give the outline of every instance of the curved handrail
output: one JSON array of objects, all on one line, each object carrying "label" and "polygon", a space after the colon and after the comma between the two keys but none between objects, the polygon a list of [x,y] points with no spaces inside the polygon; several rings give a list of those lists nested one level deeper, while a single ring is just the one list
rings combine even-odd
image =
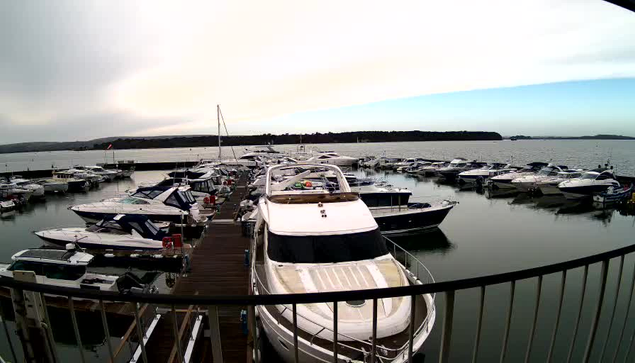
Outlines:
[{"label": "curved handrail", "polygon": [[199,295],[182,295],[135,293],[125,293],[85,290],[76,288],[58,287],[35,283],[18,281],[8,278],[0,278],[0,287],[14,288],[36,292],[74,297],[78,298],[111,301],[167,304],[228,305],[254,305],[301,304],[341,301],[360,299],[379,299],[411,295],[419,295],[467,289],[526,279],[581,267],[608,260],[635,252],[635,244],[628,246],[592,255],[557,263],[504,273],[427,284],[399,287],[364,290],[313,293],[274,295],[205,296]]}]

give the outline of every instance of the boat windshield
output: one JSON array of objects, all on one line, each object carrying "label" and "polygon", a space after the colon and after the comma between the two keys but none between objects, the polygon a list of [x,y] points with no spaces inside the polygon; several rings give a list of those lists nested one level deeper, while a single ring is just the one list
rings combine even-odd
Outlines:
[{"label": "boat windshield", "polygon": [[278,235],[271,232],[268,233],[268,245],[267,252],[270,259],[278,262],[297,263],[334,263],[372,259],[389,253],[379,229],[375,229],[367,232],[339,235],[311,236],[294,236]]},{"label": "boat windshield", "polygon": [[122,198],[121,203],[126,204],[149,204],[149,202],[142,199],[140,199],[132,197],[127,197],[123,199]]},{"label": "boat windshield", "polygon": [[86,272],[86,266],[78,266],[58,264],[48,264],[29,261],[14,261],[7,270],[12,271],[32,271],[37,275],[44,276],[51,279],[72,280],[79,280]]},{"label": "boat windshield", "polygon": [[589,179],[593,180],[597,178],[598,176],[598,174],[594,173],[585,173],[579,178],[584,179]]},{"label": "boat windshield", "polygon": [[550,167],[546,167],[542,169],[536,174],[540,175],[545,176],[551,175],[549,174],[555,169]]}]

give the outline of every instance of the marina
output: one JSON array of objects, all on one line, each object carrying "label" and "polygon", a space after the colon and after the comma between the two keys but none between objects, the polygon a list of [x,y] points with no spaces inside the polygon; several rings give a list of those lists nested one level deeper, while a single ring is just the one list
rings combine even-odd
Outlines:
[{"label": "marina", "polygon": [[[588,201],[582,203],[559,195],[528,193],[529,189],[512,191],[488,188],[482,183],[460,183],[458,176],[452,184],[445,178],[429,177],[405,171],[411,164],[397,160],[401,173],[392,168],[361,168],[348,171],[344,177],[360,195],[380,227],[396,246],[391,254],[427,285],[433,281],[421,274],[424,269],[431,271],[436,282],[451,281],[524,269],[573,259],[627,246],[634,221],[626,204],[619,203],[601,207]],[[134,359],[152,361],[176,360],[179,356],[195,361],[221,360],[226,361],[280,360],[282,351],[271,340],[271,334],[254,336],[252,327],[261,325],[262,314],[271,314],[278,319],[292,319],[275,309],[259,311],[239,296],[249,296],[254,287],[268,288],[263,279],[256,279],[255,285],[249,284],[251,256],[258,262],[262,254],[251,245],[249,221],[253,213],[254,188],[246,185],[258,183],[243,170],[231,181],[233,191],[215,200],[217,212],[203,208],[208,219],[200,238],[186,238],[184,247],[166,251],[102,251],[86,248],[86,252],[95,255],[92,270],[101,273],[122,273],[131,268],[138,274],[158,273],[155,283],[160,293],[185,299],[228,298],[240,303],[213,305],[194,303],[149,303],[139,305],[140,333],[136,327],[135,309],[125,302],[104,304],[109,326],[112,319],[127,320],[129,325],[121,335],[107,338],[90,350],[99,353],[88,361],[105,361],[112,351],[118,360]],[[167,171],[135,171],[129,179],[119,179],[87,192],[48,194],[46,200],[30,203],[24,210],[0,221],[3,232],[20,239],[23,247],[37,248],[43,243],[36,235],[24,232],[20,224],[25,223],[35,230],[46,230],[54,219],[58,227],[81,224],[81,220],[68,208],[75,205],[132,193],[178,175]],[[444,204],[450,206],[441,220],[428,226],[427,220],[414,230],[399,227],[399,223],[382,227],[381,216],[392,213],[406,216],[413,210],[433,210]],[[429,337],[416,356],[436,360],[442,353],[441,327],[431,325]],[[313,178],[301,175],[288,183],[303,193],[312,188],[331,188],[334,179],[330,174]],[[485,329],[492,329],[504,319],[490,309],[496,306],[504,307],[507,293],[489,295],[485,311],[490,311],[483,322]],[[454,319],[464,322],[473,320],[475,305],[466,301],[478,299],[478,291],[466,290],[468,298],[455,306]],[[479,360],[488,361],[498,356],[496,345],[501,342],[483,337]],[[545,278],[543,283],[542,307],[557,296],[557,280]],[[528,308],[521,297],[534,298],[530,283],[518,282],[515,293],[519,301],[516,309]],[[517,344],[515,332],[527,330],[531,320],[518,317],[514,311],[515,321],[508,344]],[[446,318],[446,302],[439,300],[435,305],[437,325]],[[468,336],[456,331],[452,344],[473,344]],[[509,171],[510,165],[496,166],[486,173],[491,177]],[[563,309],[563,319],[572,319],[575,313],[574,302],[567,300],[569,309]],[[628,309],[624,297],[615,301],[617,314],[625,314]],[[65,302],[51,300],[50,311],[61,315]],[[75,306],[79,314],[93,311],[95,304],[86,306],[86,312],[79,301]],[[629,255],[621,272],[625,279],[631,269]],[[601,283],[601,275],[588,274],[589,284]],[[581,287],[570,283],[567,292],[574,297]],[[3,254],[9,256],[17,251],[5,243]],[[293,346],[293,334],[286,339],[286,347]],[[569,272],[569,277],[580,276],[580,269]],[[556,354],[565,354],[564,346],[555,348]],[[139,343],[140,334],[145,335],[143,349]],[[0,356],[10,356],[10,352],[0,350]],[[468,356],[454,356],[457,361],[465,360]],[[420,262],[421,266],[416,273],[412,270]],[[616,266],[612,263],[610,271],[615,274]],[[512,358],[515,353],[511,348],[507,353]],[[203,193],[196,200],[204,203]],[[385,228],[404,233],[389,233]],[[553,310],[540,312],[551,316]],[[299,339],[310,339],[301,333]],[[574,354],[584,354],[577,348]],[[499,286],[487,288],[497,291]]]}]

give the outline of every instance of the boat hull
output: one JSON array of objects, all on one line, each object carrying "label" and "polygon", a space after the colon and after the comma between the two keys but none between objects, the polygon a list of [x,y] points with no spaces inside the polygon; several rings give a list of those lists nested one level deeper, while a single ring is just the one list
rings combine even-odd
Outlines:
[{"label": "boat hull", "polygon": [[382,234],[391,236],[412,234],[436,228],[442,223],[454,205],[450,205],[429,207],[425,208],[409,208],[405,207],[400,210],[398,207],[386,208],[371,208],[371,213],[378,225]]},{"label": "boat hull", "polygon": [[574,200],[579,199],[591,198],[593,194],[596,194],[604,192],[609,188],[609,185],[592,185],[594,186],[571,187],[559,187],[559,189],[565,197],[565,198]]}]

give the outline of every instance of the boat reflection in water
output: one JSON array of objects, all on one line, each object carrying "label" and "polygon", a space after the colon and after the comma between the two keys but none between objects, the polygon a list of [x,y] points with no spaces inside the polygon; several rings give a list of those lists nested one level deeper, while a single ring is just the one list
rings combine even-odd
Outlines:
[{"label": "boat reflection in water", "polygon": [[397,237],[391,237],[390,239],[398,245],[409,251],[416,252],[422,251],[437,254],[445,254],[456,248],[456,245],[452,243],[441,229],[437,228],[436,229],[421,233],[412,235]]}]

